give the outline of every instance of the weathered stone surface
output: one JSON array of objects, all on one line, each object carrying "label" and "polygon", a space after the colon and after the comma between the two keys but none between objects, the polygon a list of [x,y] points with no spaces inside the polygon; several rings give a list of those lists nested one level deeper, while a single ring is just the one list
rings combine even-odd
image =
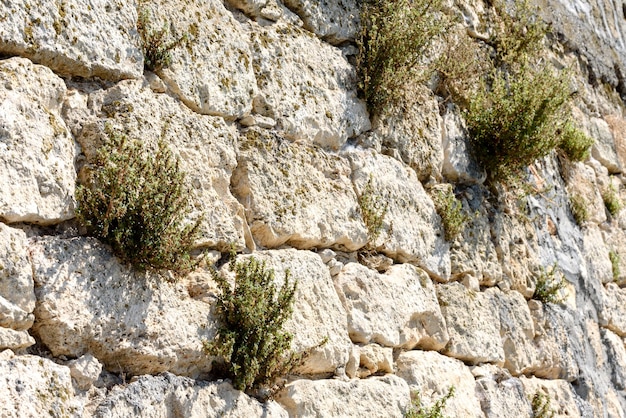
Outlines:
[{"label": "weathered stone surface", "polygon": [[338,380],[320,380],[316,381],[304,380],[297,380],[287,385],[285,389],[278,395],[277,400],[288,411],[289,416],[306,417],[351,417],[358,418],[383,415],[390,417],[402,417],[410,404],[409,388],[405,381],[393,375],[387,375],[383,377],[376,377],[360,380],[352,380],[345,382]]},{"label": "weathered stone surface", "polygon": [[494,301],[492,293],[499,292],[495,289],[489,293],[477,292],[465,288],[461,283],[437,284],[437,294],[442,313],[448,328],[450,339],[444,350],[445,354],[473,364],[487,362],[504,365],[505,357],[502,340],[500,336],[500,322],[498,305]]},{"label": "weathered stone surface", "polygon": [[476,378],[476,394],[480,401],[481,408],[487,418],[513,418],[526,417],[530,418],[534,416],[532,409],[530,400],[526,397],[523,386],[520,380],[509,375],[504,370],[499,370],[494,366],[489,367],[483,366],[473,368],[472,373]]},{"label": "weathered stone surface", "polygon": [[446,281],[450,273],[450,262],[449,247],[444,238],[443,228],[432,201],[412,170],[395,159],[369,151],[356,150],[346,153],[352,164],[352,178],[358,193],[363,193],[370,178],[374,196],[381,198],[384,203],[388,204],[388,210],[383,221],[383,229],[377,241],[372,244],[383,253],[402,262],[413,261],[426,271]]},{"label": "weathered stone surface", "polygon": [[27,331],[17,331],[13,329],[9,328],[4,328],[0,327],[0,350],[9,349],[17,350],[28,347],[36,343],[34,339]]},{"label": "weathered stone surface", "polygon": [[446,394],[452,385],[455,389],[455,396],[448,400],[445,411],[448,416],[484,418],[479,401],[476,395],[476,383],[468,367],[458,360],[453,359],[432,351],[419,351],[415,350],[401,353],[396,360],[396,374],[407,382],[412,392],[419,391],[421,400],[424,405],[431,405]]},{"label": "weathered stone surface", "polygon": [[274,270],[277,283],[281,285],[288,269],[292,278],[298,281],[292,316],[285,324],[285,329],[294,335],[292,350],[300,352],[317,346],[326,338],[325,344],[312,350],[303,364],[296,371],[303,374],[332,374],[343,375],[352,345],[349,339],[345,311],[334,289],[328,269],[317,254],[308,251],[286,250],[271,250],[255,253],[253,257],[266,262],[267,267]]},{"label": "weathered stone surface", "polygon": [[11,328],[18,331],[27,329],[32,326],[34,319],[33,313],[26,312],[16,305],[6,300],[4,297],[0,296],[0,327]]},{"label": "weathered stone surface", "polygon": [[525,299],[519,292],[514,291],[502,292],[494,288],[490,288],[485,293],[491,297],[494,304],[498,310],[498,317],[500,325],[500,333],[502,340],[502,345],[504,352],[504,367],[511,373],[517,376],[537,365],[537,354],[533,342],[535,335],[533,319]]},{"label": "weathered stone surface", "polygon": [[455,183],[466,184],[480,184],[484,182],[486,178],[486,173],[472,157],[469,151],[468,135],[466,126],[460,114],[460,110],[456,106],[448,105],[442,121],[443,131],[443,157],[442,172],[445,178]]},{"label": "weathered stone surface", "polygon": [[594,169],[586,164],[578,162],[574,162],[567,165],[566,175],[565,178],[568,185],[568,190],[571,197],[578,197],[583,199],[587,211],[589,223],[598,224],[605,222],[607,218],[604,204],[596,179],[596,175]]},{"label": "weathered stone surface", "polygon": [[102,370],[102,364],[92,355],[88,353],[75,360],[70,361],[68,364],[71,376],[74,380],[79,388],[86,391],[99,377]]},{"label": "weathered stone surface", "polygon": [[32,312],[36,302],[31,264],[28,258],[27,240],[26,235],[23,231],[9,227],[0,222],[0,297],[4,298],[7,302],[28,313]]},{"label": "weathered stone surface", "polygon": [[251,26],[253,65],[260,93],[254,98],[253,111],[277,120],[277,126],[287,138],[294,140],[302,140],[335,149],[339,148],[351,137],[357,136],[371,127],[365,105],[356,95],[356,79],[354,66],[350,65],[339,50],[321,41],[310,33],[299,28],[283,23],[267,27]]},{"label": "weathered stone surface", "polygon": [[220,0],[204,0],[189,2],[182,0],[171,1],[159,0],[141,5],[151,12],[154,27],[160,29],[164,24],[173,26],[178,37],[187,32],[191,39],[187,44],[171,51],[172,60],[169,67],[158,72],[172,92],[194,111],[204,114],[221,116],[231,120],[248,115],[252,108],[252,101],[257,91],[255,77],[252,66],[252,57],[246,32]]},{"label": "weathered stone surface", "polygon": [[532,399],[538,393],[546,395],[550,398],[550,402],[551,410],[559,417],[581,417],[580,411],[577,404],[585,401],[580,400],[569,384],[563,380],[551,380],[539,379],[535,377],[527,378],[522,376],[519,380],[523,383],[525,393],[527,398]]},{"label": "weathered stone surface", "polygon": [[1,55],[17,55],[29,58],[36,62],[47,66],[56,72],[67,76],[98,77],[110,80],[140,77],[143,71],[143,59],[140,44],[140,39],[136,29],[137,14],[134,2],[119,0],[112,3],[92,0],[70,0],[62,2],[46,0],[35,2],[24,1],[18,2],[3,2],[0,6],[0,51]]},{"label": "weathered stone surface", "polygon": [[622,289],[613,283],[608,283],[605,287],[601,311],[598,313],[600,325],[609,329],[618,335],[623,337],[626,336],[626,289]]},{"label": "weathered stone surface", "polygon": [[350,167],[348,161],[343,158],[307,144],[293,144],[270,132],[258,129],[250,129],[241,136],[238,165],[232,179],[232,190],[246,209],[247,220],[255,240],[263,247],[276,247],[285,243],[300,248],[327,247],[340,247],[353,251],[363,246],[368,241],[365,225],[359,214],[357,198],[350,180]]},{"label": "weathered stone surface", "polygon": [[19,356],[3,356],[0,363],[0,416],[10,418],[54,416],[61,417],[82,417],[82,406],[74,394],[69,369],[44,358],[29,355]]},{"label": "weathered stone surface", "polygon": [[321,38],[334,44],[338,44],[347,41],[353,41],[359,29],[359,20],[360,10],[358,1],[354,0],[341,0],[337,1],[319,0],[284,0],[285,5],[297,14],[302,20],[306,29],[311,31]]},{"label": "weathered stone surface", "polygon": [[[626,286],[626,230],[621,227],[619,228],[611,228],[602,232],[600,239],[590,242],[589,245],[596,245],[597,258],[590,264],[595,267],[599,262],[610,263],[605,267],[605,271],[596,271],[596,277],[605,284],[613,282],[619,286]],[[617,256],[617,260],[618,273],[615,278],[609,254],[612,250]],[[626,221],[626,216],[623,217]],[[620,223],[622,222],[621,216]]]},{"label": "weathered stone surface", "polygon": [[[106,129],[114,129],[123,132],[133,139],[139,139],[148,144],[156,144],[160,137],[169,142],[171,151],[179,157],[181,170],[186,173],[186,180],[191,191],[192,208],[191,219],[202,217],[197,245],[227,250],[232,243],[238,250],[254,243],[246,242],[247,226],[244,219],[243,208],[230,192],[230,177],[236,166],[235,146],[237,135],[235,128],[226,124],[222,118],[198,115],[167,95],[154,93],[140,80],[122,82],[107,90],[97,90],[89,95],[84,104],[68,104],[66,111],[68,120],[79,120],[73,128],[77,133],[77,138],[88,161],[92,159],[108,134]],[[73,98],[72,102],[80,102],[80,98]]]},{"label": "weathered stone surface", "polygon": [[[583,242],[582,251],[585,259],[588,274],[592,279],[606,283],[613,281],[613,273],[611,261],[609,257],[610,250],[607,247],[602,232],[596,227],[588,227],[583,230]],[[626,268],[626,259],[623,266]],[[623,249],[626,250],[626,245]],[[621,259],[619,263],[621,264]]]},{"label": "weathered stone surface", "polygon": [[124,387],[120,386],[115,387],[98,407],[94,413],[94,417],[101,418],[119,418],[133,416],[139,416],[149,418],[176,416],[193,418],[242,417],[250,417],[287,418],[287,414],[276,402],[270,401],[263,404],[241,392],[234,389],[228,381],[202,382],[164,372],[161,376],[143,376],[136,381]]},{"label": "weathered stone surface", "polygon": [[448,333],[436,298],[435,287],[425,272],[409,264],[392,265],[385,274],[380,274],[357,263],[348,263],[339,275],[334,278],[337,291],[348,315],[348,330],[352,341],[365,344],[374,342],[384,346],[411,349],[415,347],[438,350],[444,347],[448,340]]},{"label": "weathered stone surface", "polygon": [[75,179],[74,158],[76,154],[75,143],[59,113],[66,90],[64,82],[49,69],[21,57],[0,61],[0,218],[8,222],[31,222],[43,224],[51,224],[72,218],[74,214],[74,199]]},{"label": "weathered stone surface", "polygon": [[611,377],[613,383],[617,389],[622,390],[626,389],[626,349],[624,345],[624,340],[610,330],[605,329],[601,329],[602,340],[607,350],[607,359],[612,373]]},{"label": "weathered stone surface", "polygon": [[616,150],[613,135],[607,122],[599,118],[592,117],[588,120],[588,124],[587,128],[591,137],[595,140],[591,150],[591,155],[608,169],[609,173],[620,173],[622,170]]},{"label": "weathered stone surface", "polygon": [[393,349],[390,347],[382,347],[376,344],[370,344],[359,348],[360,359],[359,378],[365,378],[373,374],[381,374],[394,373],[393,360]]},{"label": "weathered stone surface", "polygon": [[36,240],[31,250],[38,302],[35,311],[36,320],[33,330],[55,356],[79,357],[87,352],[91,353],[111,371],[121,371],[130,375],[149,374],[170,371],[183,375],[196,376],[210,369],[211,359],[203,352],[201,341],[214,335],[215,321],[210,314],[210,305],[190,299],[182,285],[173,284],[159,277],[150,277],[130,271],[108,252],[105,246],[90,238],[65,239],[48,237]]},{"label": "weathered stone surface", "polygon": [[424,85],[408,85],[403,89],[404,93],[397,106],[391,106],[374,122],[374,133],[380,137],[382,152],[403,162],[414,169],[421,181],[424,181],[431,177],[441,179],[441,166],[444,155],[442,149],[442,121],[439,113],[437,101],[433,93]]}]

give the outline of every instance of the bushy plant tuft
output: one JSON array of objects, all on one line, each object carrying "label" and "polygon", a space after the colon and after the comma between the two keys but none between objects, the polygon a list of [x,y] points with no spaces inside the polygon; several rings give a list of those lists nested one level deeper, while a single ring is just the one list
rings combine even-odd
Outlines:
[{"label": "bushy plant tuft", "polygon": [[193,267],[190,251],[196,239],[200,221],[193,223],[186,221],[191,209],[184,174],[179,168],[178,160],[174,157],[164,141],[160,139],[155,153],[151,154],[140,141],[131,139],[120,133],[108,128],[108,135],[88,172],[86,184],[78,186],[76,194],[78,205],[76,214],[79,221],[86,226],[88,233],[110,245],[114,254],[123,261],[132,264],[137,270],[154,269],[164,269],[183,271]]},{"label": "bushy plant tuft", "polygon": [[578,225],[581,226],[588,220],[589,214],[587,209],[588,203],[582,195],[575,193],[570,198],[570,207],[575,220]]},{"label": "bushy plant tuft", "polygon": [[612,268],[612,276],[614,281],[618,281],[620,274],[620,264],[621,258],[619,254],[614,250],[610,250],[609,254],[609,258],[611,262]]},{"label": "bushy plant tuft", "polygon": [[558,293],[561,289],[565,288],[566,284],[565,280],[561,273],[559,272],[556,264],[549,270],[543,270],[537,279],[535,291],[532,297],[544,303],[553,303],[558,304],[563,302],[563,297]]},{"label": "bushy plant tuft", "polygon": [[444,228],[446,240],[451,241],[455,239],[463,230],[466,224],[469,220],[469,216],[464,213],[462,204],[455,196],[452,190],[448,189],[444,190],[435,190],[433,202],[434,201],[437,212],[441,218]]},{"label": "bushy plant tuft", "polygon": [[589,156],[590,148],[594,141],[594,140],[575,127],[571,122],[566,122],[563,127],[560,134],[561,140],[558,146],[563,151],[570,161],[585,161]]},{"label": "bushy plant tuft", "polygon": [[358,202],[362,218],[368,231],[368,245],[374,245],[384,228],[384,222],[388,209],[388,202],[384,201],[383,197],[376,193],[372,184],[373,179],[371,174],[362,192],[358,197]]},{"label": "bushy plant tuft", "polygon": [[150,10],[147,8],[141,8],[138,12],[138,16],[137,29],[142,41],[142,50],[144,57],[144,67],[149,70],[156,71],[166,68],[171,65],[171,52],[176,48],[183,45],[189,41],[188,36],[186,33],[181,36],[171,35],[167,23],[158,29],[153,25]]},{"label": "bushy plant tuft", "polygon": [[532,409],[533,413],[533,417],[538,418],[550,418],[554,417],[555,413],[551,407],[551,401],[550,396],[541,392],[537,391],[534,395],[531,402]]},{"label": "bushy plant tuft", "polygon": [[618,193],[612,183],[603,191],[602,196],[605,206],[611,215],[615,217],[622,208],[622,203],[619,197]]},{"label": "bushy plant tuft", "polygon": [[239,390],[254,390],[269,385],[278,377],[289,372],[299,359],[295,354],[288,354],[293,336],[282,329],[284,324],[291,317],[297,281],[290,281],[289,272],[286,273],[284,283],[279,290],[275,284],[274,271],[265,267],[265,263],[251,257],[242,262],[236,262],[235,253],[231,254],[230,269],[236,274],[233,287],[225,277],[213,270],[213,277],[221,292],[217,300],[217,313],[220,323],[216,339],[210,342],[204,341],[204,348],[209,355],[222,357],[226,361],[227,374],[232,380],[234,387]]},{"label": "bushy plant tuft", "polygon": [[455,390],[454,386],[451,386],[446,394],[435,402],[430,408],[428,408],[422,405],[419,393],[414,394],[411,407],[404,416],[406,418],[446,418],[443,412],[447,402],[450,398],[454,396]]}]

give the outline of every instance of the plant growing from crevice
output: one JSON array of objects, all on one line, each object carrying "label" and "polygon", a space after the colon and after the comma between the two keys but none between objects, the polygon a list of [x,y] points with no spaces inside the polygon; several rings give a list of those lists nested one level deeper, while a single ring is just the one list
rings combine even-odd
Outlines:
[{"label": "plant growing from crevice", "polygon": [[542,302],[543,303],[551,303],[558,304],[563,302],[564,298],[560,294],[560,290],[565,288],[566,282],[562,274],[555,263],[550,270],[543,269],[537,278],[535,290],[533,298]]},{"label": "plant growing from crevice", "polygon": [[551,401],[550,396],[539,391],[537,391],[534,395],[531,401],[531,405],[534,418],[553,418],[555,414],[551,407]]},{"label": "plant growing from crevice", "polygon": [[433,195],[433,199],[435,206],[437,212],[441,218],[444,227],[445,235],[445,239],[448,241],[452,241],[462,232],[470,218],[464,211],[462,203],[456,198],[452,190],[448,188],[444,190],[436,190]]},{"label": "plant growing from crevice", "polygon": [[152,20],[150,9],[142,6],[138,11],[137,29],[141,39],[141,45],[144,58],[144,68],[151,71],[157,71],[169,67],[172,59],[171,54],[175,48],[186,45],[189,41],[189,35],[186,33],[180,36],[171,33],[168,24],[164,23],[160,28],[156,28]]},{"label": "plant growing from crevice", "polygon": [[612,183],[603,191],[602,196],[606,208],[611,215],[612,216],[616,216],[622,208],[622,203],[620,199],[617,190]]},{"label": "plant growing from crevice", "polygon": [[261,389],[270,387],[278,377],[285,375],[300,361],[300,356],[289,352],[293,335],[283,330],[283,326],[292,314],[297,281],[291,281],[289,271],[285,273],[284,282],[280,288],[276,287],[274,271],[266,267],[265,263],[251,257],[241,262],[236,262],[236,254],[231,253],[230,270],[236,275],[233,284],[223,275],[213,270],[212,275],[220,290],[216,306],[216,312],[220,323],[216,338],[212,341],[203,341],[206,354],[223,358],[225,375],[232,379],[233,385],[237,390],[257,392]]},{"label": "plant growing from crevice", "polygon": [[373,181],[371,174],[362,192],[358,197],[358,202],[361,215],[367,229],[368,235],[368,246],[373,246],[385,228],[384,222],[388,209],[388,202],[384,201],[383,197],[374,190]]},{"label": "plant growing from crevice", "polygon": [[78,205],[76,213],[78,220],[87,228],[87,233],[110,245],[114,254],[124,262],[131,264],[138,270],[155,269],[167,269],[175,271],[187,271],[196,265],[189,255],[198,235],[200,220],[193,223],[187,221],[191,211],[189,192],[185,182],[185,175],[179,167],[178,159],[174,156],[163,139],[159,140],[155,150],[149,150],[141,141],[132,139],[121,133],[107,127],[107,137],[88,168],[85,183],[77,187],[76,198]]},{"label": "plant growing from crevice", "polygon": [[570,197],[569,201],[572,214],[577,224],[581,227],[589,218],[589,214],[587,208],[588,204],[584,197],[577,193],[573,193]]},{"label": "plant growing from crevice", "polygon": [[446,404],[450,398],[454,396],[455,392],[455,387],[451,386],[446,394],[439,399],[430,407],[425,407],[422,403],[419,392],[414,392],[411,406],[404,416],[406,418],[447,418],[443,411],[444,411]]},{"label": "plant growing from crevice", "polygon": [[619,253],[618,253],[614,250],[610,250],[609,253],[609,258],[611,263],[612,269],[612,273],[613,281],[618,281],[620,274],[620,263],[621,259]]},{"label": "plant growing from crevice", "polygon": [[583,161],[589,158],[590,148],[594,141],[594,140],[575,127],[571,122],[567,122],[562,126],[560,135],[561,140],[558,146],[565,154],[570,161]]}]

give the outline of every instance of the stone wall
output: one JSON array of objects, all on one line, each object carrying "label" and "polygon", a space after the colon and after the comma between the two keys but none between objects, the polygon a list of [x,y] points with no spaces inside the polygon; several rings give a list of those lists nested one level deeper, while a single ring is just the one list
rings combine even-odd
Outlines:
[{"label": "stone wall", "polygon": [[[553,154],[528,168],[528,191],[516,199],[497,199],[469,152],[463,117],[454,105],[444,105],[427,87],[417,86],[407,95],[406,107],[374,122],[358,96],[353,43],[360,24],[357,0],[225,0],[173,1],[24,0],[0,3],[0,413],[3,417],[78,416],[116,417],[293,416],[404,416],[417,392],[428,406],[456,387],[445,414],[461,417],[532,417],[531,398],[538,392],[549,396],[556,417],[626,417],[626,211],[609,216],[601,195],[611,184],[625,199],[626,133],[625,105],[626,29],[623,5],[617,2],[540,0],[542,16],[556,28],[549,58],[556,66],[572,68],[571,86],[577,91],[573,112],[579,125],[596,141],[586,162],[566,163]],[[217,325],[213,310],[217,289],[206,266],[176,281],[134,272],[119,262],[104,244],[85,236],[75,219],[77,172],[92,157],[110,125],[147,142],[165,137],[187,175],[196,219],[202,217],[198,244],[216,260],[231,247],[265,261],[281,277],[288,268],[299,283],[293,315],[286,328],[294,334],[293,349],[303,350],[327,339],[327,344],[316,348],[272,401],[264,403],[233,389],[227,380],[211,380],[212,359],[203,353],[201,340],[215,337]],[[156,73],[144,71],[136,8],[148,8],[156,25],[166,25],[173,34],[190,33],[191,44],[173,51],[171,66]],[[430,193],[441,187],[452,187],[470,221],[459,236],[448,242]],[[383,232],[367,253],[368,234],[357,200],[369,182],[389,205]],[[566,280],[562,304],[544,303],[532,298],[539,276],[556,264]],[[450,3],[471,31],[480,28],[486,4],[473,0]],[[574,221],[568,198],[575,194],[585,197],[590,217],[582,227]],[[618,275],[608,255],[617,253]]]}]

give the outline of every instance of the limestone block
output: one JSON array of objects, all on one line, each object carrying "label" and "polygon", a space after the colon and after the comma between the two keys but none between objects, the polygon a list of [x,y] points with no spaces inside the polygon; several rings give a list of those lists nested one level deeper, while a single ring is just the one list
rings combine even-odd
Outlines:
[{"label": "limestone block", "polygon": [[210,369],[211,359],[202,350],[201,340],[212,338],[215,333],[215,321],[207,304],[190,299],[183,285],[169,282],[155,275],[145,275],[131,271],[112,256],[104,245],[91,238],[71,238],[46,237],[35,240],[31,250],[38,302],[35,312],[36,320],[33,330],[55,356],[79,357],[90,352],[110,371],[124,372],[130,375],[153,374],[170,370],[182,375],[196,376]]},{"label": "limestone block", "polygon": [[276,399],[287,411],[290,417],[351,417],[358,418],[383,415],[387,417],[403,417],[410,403],[409,388],[405,381],[393,375],[388,375],[381,377],[352,380],[345,382],[338,380],[297,380],[287,385]]},{"label": "limestone block", "polygon": [[616,388],[620,390],[626,389],[626,350],[623,339],[611,331],[606,329],[601,329],[602,342],[606,348],[608,364],[612,374],[611,375],[612,381]]},{"label": "limestone block", "polygon": [[383,253],[402,262],[411,261],[415,262],[423,269],[442,280],[446,280],[450,273],[450,262],[449,247],[444,239],[443,226],[432,201],[417,178],[415,172],[405,165],[395,159],[369,151],[356,150],[344,154],[350,159],[352,167],[352,178],[358,193],[363,193],[370,178],[374,196],[382,199],[389,207],[383,222],[383,229],[377,241],[372,244]]},{"label": "limestone block", "polygon": [[502,340],[502,345],[504,352],[504,367],[511,373],[516,376],[526,372],[538,363],[536,348],[533,343],[535,332],[533,319],[525,299],[520,293],[515,291],[503,292],[495,288],[491,288],[484,292],[491,297],[494,304],[497,307],[500,325],[500,333]]},{"label": "limestone block", "polygon": [[69,369],[44,358],[30,355],[24,355],[0,359],[0,416],[9,418],[28,417],[59,416],[78,418],[82,416],[82,405],[76,397],[72,385]]},{"label": "limestone block", "polygon": [[254,112],[277,120],[277,127],[287,139],[301,140],[337,150],[350,138],[370,129],[370,123],[365,104],[356,96],[356,76],[354,67],[350,65],[339,49],[332,47],[305,30],[283,23],[261,28],[255,24],[250,26],[254,70],[259,88],[259,93],[254,100]]},{"label": "limestone block", "polygon": [[503,365],[505,360],[505,354],[500,333],[500,327],[499,308],[492,295],[493,292],[486,293],[469,290],[459,283],[453,283],[437,285],[437,294],[442,313],[448,328],[450,339],[443,352],[447,355],[474,364],[485,362]]},{"label": "limestone block", "polygon": [[581,162],[574,162],[567,165],[567,169],[565,172],[565,179],[568,185],[568,191],[570,196],[578,196],[582,198],[585,204],[587,211],[589,223],[600,224],[606,221],[606,211],[594,169],[590,166]]},{"label": "limestone block", "polygon": [[[626,230],[621,228],[612,228],[602,232],[602,237],[591,242],[590,245],[596,245],[597,258],[593,261],[592,265],[595,266],[601,262],[606,262],[604,271],[598,271],[596,275],[604,284],[615,282],[618,286],[622,286],[626,285]],[[619,272],[618,276],[614,278],[611,261],[608,254],[612,251],[618,256],[617,264]]]},{"label": "limestone block", "polygon": [[34,64],[25,58],[12,58],[0,62],[0,218],[7,222],[30,222],[42,224],[53,224],[72,218],[74,214],[75,163],[76,148],[75,143],[59,113],[66,90],[65,83],[48,68]]},{"label": "limestone block", "polygon": [[607,283],[603,292],[603,297],[602,306],[599,315],[599,324],[609,329],[618,335],[623,337],[626,336],[626,289],[619,288],[615,283]]},{"label": "limestone block", "polygon": [[559,379],[551,380],[540,379],[535,377],[528,378],[523,376],[519,378],[523,385],[527,399],[532,399],[536,393],[541,393],[548,396],[550,399],[551,410],[555,413],[554,417],[581,417],[580,411],[577,405],[582,402],[568,382]]},{"label": "limestone block", "polygon": [[405,85],[403,95],[397,105],[384,110],[382,114],[374,123],[374,133],[380,137],[383,153],[398,159],[414,169],[421,181],[427,180],[431,176],[437,179],[441,178],[441,167],[444,156],[442,149],[442,122],[439,112],[437,100],[432,92],[425,85]]},{"label": "limestone block", "polygon": [[476,395],[476,383],[468,367],[458,360],[445,356],[433,351],[413,351],[401,352],[396,361],[396,374],[407,382],[412,392],[419,391],[421,401],[425,405],[431,405],[447,394],[450,387],[454,386],[456,395],[448,400],[445,411],[446,415],[457,417],[468,417],[484,418],[479,401]]},{"label": "limestone block", "polygon": [[370,344],[359,348],[360,356],[360,361],[359,378],[365,378],[374,374],[381,374],[392,373],[394,372],[393,361],[393,350],[389,347],[382,347],[376,344]]},{"label": "limestone block", "polygon": [[[352,345],[349,338],[345,311],[334,288],[328,269],[317,254],[311,252],[291,250],[274,250],[257,252],[252,255],[260,261],[265,261],[267,267],[274,270],[277,283],[281,286],[288,269],[292,278],[298,281],[292,317],[285,325],[285,330],[293,334],[292,349],[297,352],[303,351],[319,345],[323,340],[327,339],[326,344],[314,349],[297,370],[300,374],[326,374],[333,373],[342,374],[349,359],[349,355]],[[249,256],[241,256],[242,260]]]},{"label": "limestone block", "polygon": [[480,400],[481,407],[484,413],[486,418],[516,418],[525,417],[529,418],[534,417],[530,400],[526,397],[523,386],[520,379],[509,377],[500,380],[486,377],[476,379],[477,396]]},{"label": "limestone block", "polygon": [[301,18],[304,23],[304,27],[326,41],[335,44],[339,44],[346,41],[354,41],[359,28],[360,3],[356,0],[341,0],[337,1],[319,0],[285,0],[284,3]]},{"label": "limestone block", "polygon": [[591,137],[595,140],[591,148],[591,155],[610,171],[608,173],[618,173],[622,171],[618,156],[615,148],[615,144],[612,132],[607,122],[603,119],[593,117],[589,118],[587,128]]},{"label": "limestone block", "polygon": [[6,349],[18,350],[24,348],[28,347],[35,344],[35,339],[26,331],[17,331],[13,329],[9,328],[4,328],[0,327],[0,351]]},{"label": "limestone block", "polygon": [[[583,237],[582,254],[585,260],[588,274],[593,281],[607,283],[613,281],[612,263],[609,257],[610,247],[618,247],[611,244],[607,247],[605,240],[605,235],[600,231],[598,227],[592,226],[583,229]],[[615,234],[611,234],[613,237],[618,234],[624,236],[619,230]],[[619,249],[626,253],[626,245]],[[623,260],[624,268],[626,268],[626,260]],[[620,268],[622,263],[620,256]],[[622,275],[626,278],[626,272]],[[610,238],[606,240],[611,242]]]},{"label": "limestone block", "polygon": [[446,325],[438,304],[435,292],[435,287],[425,272],[410,264],[399,264],[391,266],[384,275],[357,263],[348,263],[338,276],[334,278],[337,291],[348,315],[348,330],[352,341],[365,344],[374,342],[383,346],[410,349],[417,347],[436,350],[443,348],[448,340]]},{"label": "limestone block", "polygon": [[245,248],[247,226],[244,219],[243,208],[230,192],[230,178],[236,166],[235,146],[237,135],[236,129],[217,117],[199,115],[167,95],[155,93],[140,81],[123,81],[108,90],[95,90],[85,101],[86,108],[79,104],[67,109],[67,119],[79,120],[75,129],[78,133],[77,138],[88,161],[92,159],[108,134],[110,128],[123,132],[133,139],[139,139],[148,145],[155,144],[161,138],[169,142],[171,151],[179,157],[181,170],[186,173],[186,180],[191,191],[192,210],[190,217],[194,220],[201,216],[200,235],[197,245],[228,250],[232,244],[238,249]]},{"label": "limestone block", "polygon": [[16,305],[6,300],[4,297],[0,296],[0,327],[11,328],[19,331],[26,330],[32,326],[34,321],[34,316],[30,313],[26,312]]},{"label": "limestone block", "polygon": [[227,417],[231,418],[248,417],[287,418],[287,413],[274,401],[262,403],[233,388],[228,381],[201,382],[168,373],[164,373],[158,376],[142,376],[136,381],[125,386],[114,387],[93,413],[94,418],[118,418],[134,416],[153,418],[176,416],[191,418],[208,418]]},{"label": "limestone block", "polygon": [[245,30],[219,0],[202,0],[191,2],[183,0],[158,0],[144,3],[140,6],[150,11],[155,27],[160,28],[164,24],[174,28],[177,37],[186,33],[191,37],[187,45],[176,48],[171,52],[171,66],[158,72],[171,91],[193,110],[199,113],[220,116],[229,119],[241,118],[250,113],[253,99],[257,91],[255,77],[252,66],[252,55]]},{"label": "limestone block", "polygon": [[134,2],[123,0],[108,2],[93,0],[71,0],[60,2],[52,0],[46,0],[34,2],[26,0],[14,2],[3,2],[0,6],[0,19],[3,23],[0,28],[0,55],[20,55],[51,68],[55,72],[68,76],[95,77],[116,81],[121,79],[140,77],[143,71],[143,58],[136,26],[137,15]]},{"label": "limestone block", "polygon": [[9,227],[0,222],[0,296],[9,303],[14,305],[23,311],[28,313],[32,312],[35,307],[36,300],[34,290],[34,285],[31,265],[28,256],[28,244],[26,235],[23,231]]},{"label": "limestone block", "polygon": [[442,172],[445,178],[455,183],[466,184],[482,184],[486,178],[486,172],[479,165],[471,155],[469,145],[469,135],[459,109],[453,105],[448,105],[444,114],[442,123],[443,127],[443,155]]},{"label": "limestone block", "polygon": [[268,131],[257,129],[250,129],[241,136],[239,148],[239,163],[232,177],[232,190],[244,207],[250,229],[256,241],[263,247],[276,247],[286,243],[294,247],[306,249],[316,247],[339,247],[353,251],[362,247],[367,241],[367,233],[359,211],[357,200],[350,178],[350,166],[346,159],[308,144],[293,144]]},{"label": "limestone block", "polygon": [[102,364],[92,355],[88,353],[75,360],[70,361],[68,364],[71,376],[74,380],[79,388],[86,391],[99,377],[102,371]]}]

